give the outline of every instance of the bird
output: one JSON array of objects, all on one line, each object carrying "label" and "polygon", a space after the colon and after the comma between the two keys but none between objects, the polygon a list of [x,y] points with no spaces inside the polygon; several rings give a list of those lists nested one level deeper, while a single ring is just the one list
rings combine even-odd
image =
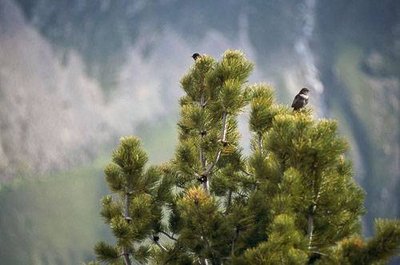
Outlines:
[{"label": "bird", "polygon": [[200,58],[203,57],[198,53],[194,53],[192,56],[192,57],[195,61]]},{"label": "bird", "polygon": [[296,111],[302,108],[307,105],[309,97],[308,92],[309,94],[309,89],[307,88],[302,88],[298,94],[295,97],[291,106],[292,108],[293,106],[293,110]]}]

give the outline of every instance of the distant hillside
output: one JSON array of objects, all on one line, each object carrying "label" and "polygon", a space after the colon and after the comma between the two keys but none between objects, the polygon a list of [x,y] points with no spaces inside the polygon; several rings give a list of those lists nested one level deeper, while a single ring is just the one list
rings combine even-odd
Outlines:
[{"label": "distant hillside", "polygon": [[341,121],[343,131],[351,140],[352,151],[356,167],[356,177],[367,192],[366,201],[368,226],[371,227],[373,219],[378,216],[393,217],[400,216],[400,67],[400,2],[391,0],[377,1],[346,1],[321,1],[317,10],[316,51],[320,58],[319,66],[321,74],[321,80],[326,86],[326,101],[331,116],[337,118]]}]

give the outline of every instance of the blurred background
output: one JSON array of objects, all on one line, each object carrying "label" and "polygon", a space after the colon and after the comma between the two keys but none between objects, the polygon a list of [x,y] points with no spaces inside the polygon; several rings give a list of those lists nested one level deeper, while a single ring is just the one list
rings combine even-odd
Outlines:
[{"label": "blurred background", "polygon": [[[140,136],[153,164],[172,158],[176,141],[176,124],[178,117],[178,100],[182,93],[179,80],[193,63],[191,56],[194,52],[205,53],[219,58],[227,48],[240,49],[256,64],[250,82],[270,82],[275,88],[278,102],[288,105],[302,86],[311,87],[311,103],[317,118],[333,118],[339,121],[341,134],[349,139],[356,181],[366,190],[366,214],[364,218],[364,235],[373,235],[373,219],[379,217],[400,217],[400,2],[396,0],[321,0],[251,1],[117,0],[0,0],[0,264],[78,264],[94,259],[93,246],[97,240],[113,240],[99,216],[101,197],[108,193],[102,171],[120,137],[132,134]],[[248,138],[247,125],[242,126],[244,140]]]}]

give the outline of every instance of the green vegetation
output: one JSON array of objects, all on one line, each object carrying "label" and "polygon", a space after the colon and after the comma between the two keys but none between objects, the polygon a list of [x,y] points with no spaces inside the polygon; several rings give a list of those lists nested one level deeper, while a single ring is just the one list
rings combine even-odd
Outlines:
[{"label": "green vegetation", "polygon": [[59,174],[40,177],[36,179],[18,179],[10,183],[2,185],[0,191],[0,211],[2,216],[0,220],[0,239],[0,258],[2,264],[78,264],[91,256],[91,246],[101,235],[106,236],[98,218],[98,202],[105,192],[105,188],[101,178],[101,169],[105,164],[104,159],[99,159],[91,165]]},{"label": "green vegetation", "polygon": [[[400,243],[400,220],[377,220],[374,238],[365,239],[360,235],[361,225],[360,218],[364,211],[363,203],[364,193],[352,178],[351,162],[344,157],[348,149],[347,142],[338,136],[336,120],[314,120],[310,109],[292,110],[275,102],[273,89],[265,84],[249,85],[247,79],[254,66],[238,51],[227,50],[219,62],[209,56],[201,56],[180,81],[185,94],[180,100],[181,116],[178,125],[179,136],[174,158],[159,166],[146,167],[148,158],[138,138],[131,136],[123,137],[112,155],[112,162],[105,167],[106,181],[113,194],[103,197],[101,214],[117,241],[112,244],[102,241],[96,244],[95,250],[99,263],[132,265],[134,261],[143,264],[197,264],[201,265],[238,264],[381,264],[397,253]],[[246,158],[240,146],[237,117],[246,106],[250,107],[251,154]]]}]

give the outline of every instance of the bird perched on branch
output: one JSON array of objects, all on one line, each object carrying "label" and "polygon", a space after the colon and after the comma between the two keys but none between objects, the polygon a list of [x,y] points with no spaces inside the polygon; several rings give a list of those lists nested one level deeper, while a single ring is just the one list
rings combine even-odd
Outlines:
[{"label": "bird perched on branch", "polygon": [[291,106],[292,108],[293,106],[294,111],[296,111],[302,108],[307,105],[309,97],[308,92],[309,94],[309,89],[307,88],[302,88],[298,94],[295,97]]},{"label": "bird perched on branch", "polygon": [[203,57],[198,53],[194,53],[192,56],[192,57],[195,61],[200,58]]}]

